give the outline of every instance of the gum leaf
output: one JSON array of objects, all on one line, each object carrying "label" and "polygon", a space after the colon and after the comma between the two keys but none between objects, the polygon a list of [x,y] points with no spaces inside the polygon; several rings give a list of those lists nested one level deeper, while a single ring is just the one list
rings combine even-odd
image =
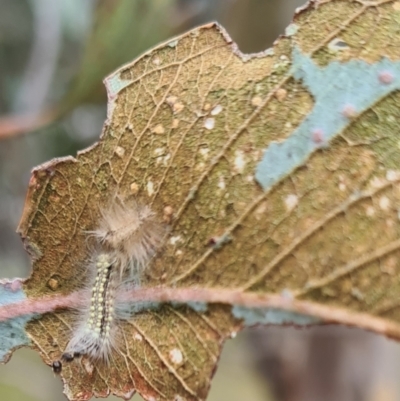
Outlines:
[{"label": "gum leaf", "polygon": [[[109,99],[108,116],[99,142],[72,158],[56,159],[33,170],[19,231],[34,261],[32,274],[23,287],[28,299],[54,294],[68,294],[80,288],[85,276],[84,265],[90,251],[86,231],[95,229],[101,209],[117,194],[151,206],[160,218],[170,221],[171,231],[162,252],[153,259],[144,288],[163,286],[178,289],[215,289],[215,298],[192,298],[192,302],[167,304],[159,308],[144,308],[121,327],[123,341],[110,366],[92,366],[86,359],[66,366],[62,373],[67,398],[81,400],[112,393],[128,399],[136,390],[147,400],[205,400],[224,340],[244,326],[258,324],[288,324],[303,325],[332,322],[355,325],[400,339],[399,263],[400,235],[399,215],[400,201],[399,139],[400,99],[399,35],[400,11],[397,1],[315,1],[298,11],[286,34],[264,53],[251,56],[241,54],[222,28],[213,23],[196,29],[155,48],[105,79]],[[73,312],[66,310],[43,315],[26,323],[26,333],[47,364],[59,358],[70,336]],[[256,301],[268,295],[282,301],[262,308]],[[235,291],[230,301],[222,301],[223,289]],[[238,293],[249,301],[239,303]]]}]

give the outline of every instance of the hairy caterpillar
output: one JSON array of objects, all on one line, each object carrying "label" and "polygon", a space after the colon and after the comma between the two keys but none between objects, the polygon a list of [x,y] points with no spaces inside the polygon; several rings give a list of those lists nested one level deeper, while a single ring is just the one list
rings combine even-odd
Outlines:
[{"label": "hairy caterpillar", "polygon": [[60,374],[62,367],[61,361],[69,362],[82,355],[86,355],[91,359],[96,361],[101,360],[108,364],[112,350],[116,347],[115,333],[116,329],[116,318],[114,305],[115,301],[115,293],[119,285],[119,275],[113,265],[113,259],[108,253],[99,253],[93,260],[88,268],[89,273],[88,286],[83,292],[83,297],[87,303],[78,312],[77,321],[73,331],[72,336],[63,353],[60,361],[53,362],[53,371]]},{"label": "hairy caterpillar", "polygon": [[76,356],[84,354],[94,359],[101,359],[107,361],[110,353],[114,345],[113,335],[115,314],[114,313],[115,292],[118,286],[118,276],[113,268],[113,261],[108,254],[102,253],[97,256],[95,262],[96,274],[93,285],[88,296],[90,299],[90,304],[86,305],[82,313],[83,317],[62,356],[62,360],[71,360]]},{"label": "hairy caterpillar", "polygon": [[99,222],[98,229],[88,232],[95,236],[104,249],[112,254],[120,270],[121,276],[127,271],[136,276],[143,272],[149,262],[161,245],[167,231],[167,227],[159,222],[155,213],[147,206],[132,202],[131,208],[125,205],[117,197],[116,200],[107,210],[101,210],[102,217]]},{"label": "hairy caterpillar", "polygon": [[85,356],[94,361],[101,361],[108,364],[113,351],[118,349],[118,325],[120,320],[129,318],[133,314],[135,309],[125,308],[126,300],[118,301],[118,291],[139,286],[141,275],[151,259],[160,247],[167,231],[165,224],[158,222],[156,214],[148,207],[132,202],[130,209],[119,200],[119,204],[115,202],[109,209],[101,211],[101,217],[97,229],[87,232],[95,237],[97,250],[87,268],[87,286],[82,293],[84,298],[84,306],[77,313],[77,320],[74,326],[72,335],[60,359],[53,362],[53,370],[56,374],[62,371],[62,362],[70,362],[79,356]]}]

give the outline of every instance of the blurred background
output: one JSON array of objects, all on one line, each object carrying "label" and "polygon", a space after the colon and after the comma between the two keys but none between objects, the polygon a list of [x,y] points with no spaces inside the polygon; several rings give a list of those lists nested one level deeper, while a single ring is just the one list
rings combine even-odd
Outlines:
[{"label": "blurred background", "polygon": [[[302,6],[303,0],[0,0],[0,277],[25,277],[29,275],[30,263],[15,232],[21,213],[31,168],[52,158],[71,155],[97,141],[106,115],[106,96],[102,79],[115,69],[161,41],[188,30],[197,25],[216,20],[224,26],[243,52],[250,53],[267,49],[289,23],[296,7]],[[396,378],[400,367],[400,348],[398,344],[373,334],[342,327],[320,327],[300,330],[288,327],[261,327],[240,333],[234,341],[228,341],[211,388],[209,401],[323,401],[400,401],[400,381]],[[61,382],[33,351],[24,349],[16,352],[8,364],[0,366],[0,399],[10,401],[64,401]],[[136,394],[133,399],[141,400]]]}]

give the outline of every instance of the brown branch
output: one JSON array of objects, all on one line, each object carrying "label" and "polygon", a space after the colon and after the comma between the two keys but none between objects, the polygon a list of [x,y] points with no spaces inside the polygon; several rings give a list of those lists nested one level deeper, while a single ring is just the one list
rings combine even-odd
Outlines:
[{"label": "brown branch", "polygon": [[[233,289],[211,288],[184,288],[155,287],[131,290],[121,294],[121,300],[128,302],[156,302],[165,303],[172,302],[185,304],[191,302],[200,302],[208,304],[222,304],[245,307],[251,309],[276,309],[314,317],[320,320],[320,324],[341,324],[365,329],[394,338],[400,339],[400,325],[393,323],[381,318],[364,313],[353,312],[340,308],[322,305],[313,302],[297,300],[285,295],[271,294],[260,294],[240,291]],[[40,314],[54,311],[58,309],[73,308],[78,308],[86,301],[81,291],[65,296],[51,296],[34,299],[30,298],[20,302],[0,306],[0,321],[6,320],[29,314]]]},{"label": "brown branch", "polygon": [[59,117],[59,112],[55,109],[51,109],[40,112],[36,114],[16,115],[10,115],[0,116],[0,140],[1,140],[20,135],[33,131],[37,130],[49,124],[53,121]]}]

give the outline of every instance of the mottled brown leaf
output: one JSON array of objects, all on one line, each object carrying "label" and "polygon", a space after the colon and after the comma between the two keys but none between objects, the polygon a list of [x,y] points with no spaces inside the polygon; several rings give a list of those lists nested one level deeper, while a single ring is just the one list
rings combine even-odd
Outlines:
[{"label": "mottled brown leaf", "polygon": [[[152,262],[144,286],[194,287],[235,289],[250,294],[275,294],[288,302],[294,312],[318,318],[317,322],[340,322],[368,328],[400,338],[399,277],[400,228],[399,223],[400,193],[399,103],[398,81],[400,1],[314,1],[298,12],[293,22],[271,50],[254,56],[242,55],[223,30],[215,24],[200,27],[152,50],[106,79],[109,98],[108,117],[100,141],[74,158],[52,161],[34,170],[19,230],[35,260],[33,274],[24,286],[29,298],[57,293],[66,294],[80,288],[85,272],[82,267],[90,249],[85,231],[96,227],[100,207],[105,207],[116,193],[151,206],[161,220],[169,221],[171,229],[164,248]],[[111,393],[128,398],[135,389],[147,400],[190,400],[205,399],[224,339],[239,329],[242,316],[246,324],[286,321],[304,325],[313,321],[278,312],[210,304],[206,312],[168,305],[138,314],[122,326],[124,344],[111,366],[93,366],[85,360],[68,365],[62,373],[69,399],[86,399]],[[65,311],[47,314],[29,323],[26,330],[47,363],[59,358],[69,338],[73,313]],[[283,144],[301,128],[303,133],[282,160]],[[292,169],[284,167],[305,150],[308,156]],[[334,65],[339,70],[326,82],[317,80]],[[266,170],[262,164],[264,148],[274,152]],[[305,131],[303,127],[315,117],[321,123]],[[355,76],[360,78],[359,90],[350,89]],[[359,100],[368,81],[369,99]],[[256,171],[271,180],[264,185],[256,175]],[[313,113],[319,106],[322,111],[316,117]]]}]

